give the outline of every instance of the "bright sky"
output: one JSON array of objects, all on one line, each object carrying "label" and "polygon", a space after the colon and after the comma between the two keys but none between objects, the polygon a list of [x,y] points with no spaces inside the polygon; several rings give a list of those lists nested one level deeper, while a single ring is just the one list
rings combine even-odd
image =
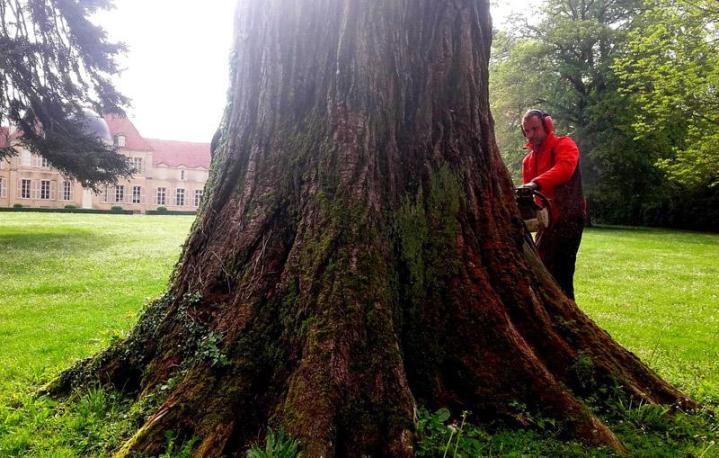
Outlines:
[{"label": "bright sky", "polygon": [[[125,70],[117,83],[119,88],[134,101],[128,114],[142,135],[151,138],[205,142],[209,142],[220,121],[226,101],[229,77],[228,65],[232,36],[233,17],[236,0],[212,0],[205,2],[194,0],[115,0],[115,9],[99,15],[98,19],[108,32],[112,40],[125,42],[130,48],[122,63]],[[525,7],[532,0],[493,0],[492,11],[495,27],[500,27],[510,12]]]}]

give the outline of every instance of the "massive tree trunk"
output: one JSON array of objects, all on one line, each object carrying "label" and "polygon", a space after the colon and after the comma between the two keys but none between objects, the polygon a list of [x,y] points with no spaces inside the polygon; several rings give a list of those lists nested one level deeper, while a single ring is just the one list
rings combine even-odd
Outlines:
[{"label": "massive tree trunk", "polygon": [[616,437],[581,401],[600,387],[614,387],[620,394],[649,402],[693,404],[618,345],[560,292],[531,247],[513,200],[513,187],[496,148],[488,102],[487,74],[491,29],[487,0],[242,0],[238,9],[230,100],[204,203],[166,296],[149,307],[129,337],[64,374],[52,387],[56,394],[98,379],[143,398],[169,392],[119,454],[161,452],[166,430],[201,440],[196,456],[224,456],[240,452],[272,425],[299,439],[307,456],[413,456],[415,407],[419,404],[472,410],[476,422],[493,419],[521,422],[517,404],[562,422],[569,436],[622,449]]}]

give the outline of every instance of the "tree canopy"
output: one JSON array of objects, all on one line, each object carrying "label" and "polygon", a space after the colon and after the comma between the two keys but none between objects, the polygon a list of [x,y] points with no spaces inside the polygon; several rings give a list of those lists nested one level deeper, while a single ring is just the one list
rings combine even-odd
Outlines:
[{"label": "tree canopy", "polygon": [[495,118],[498,144],[508,166],[517,178],[523,154],[518,122],[523,111],[531,107],[543,108],[552,114],[559,133],[572,135],[580,146],[585,187],[593,217],[610,223],[671,225],[707,229],[717,228],[716,217],[719,213],[719,194],[713,185],[717,180],[717,106],[717,7],[715,2],[695,0],[600,1],[546,0],[537,17],[517,17],[510,29],[496,33],[490,71],[490,97]]},{"label": "tree canopy", "polygon": [[[112,77],[119,72],[117,58],[124,50],[124,45],[109,42],[105,31],[90,20],[91,15],[100,9],[108,9],[112,3],[108,0],[0,0],[0,125],[10,125],[17,128],[20,135],[17,139],[20,145],[48,159],[52,166],[80,181],[84,186],[95,187],[101,183],[113,181],[116,177],[130,174],[131,169],[125,158],[117,153],[114,148],[86,130],[84,120],[86,109],[98,113],[111,111],[120,112],[129,101],[113,87]],[[13,145],[0,149],[0,159],[18,154]]]},{"label": "tree canopy", "polygon": [[637,25],[631,33],[625,55],[617,61],[614,68],[623,82],[622,92],[633,99],[637,108],[633,125],[639,138],[652,138],[663,137],[670,148],[671,154],[659,160],[658,164],[667,174],[670,180],[687,187],[716,186],[719,182],[719,110],[719,34],[717,28],[719,17],[719,5],[716,1],[696,0],[652,0],[647,2],[647,8],[637,19]]}]

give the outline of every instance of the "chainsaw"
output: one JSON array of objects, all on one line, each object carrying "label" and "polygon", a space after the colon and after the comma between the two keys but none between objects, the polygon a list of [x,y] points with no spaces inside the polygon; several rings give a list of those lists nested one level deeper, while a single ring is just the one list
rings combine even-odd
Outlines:
[{"label": "chainsaw", "polygon": [[551,204],[549,199],[544,195],[538,191],[529,187],[521,186],[515,189],[515,193],[516,201],[520,211],[520,214],[529,232],[537,232],[549,228],[552,224],[550,213]]}]

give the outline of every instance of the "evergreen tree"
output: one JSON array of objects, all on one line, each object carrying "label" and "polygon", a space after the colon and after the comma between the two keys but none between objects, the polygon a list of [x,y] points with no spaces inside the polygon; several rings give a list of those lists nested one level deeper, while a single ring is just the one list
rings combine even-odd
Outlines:
[{"label": "evergreen tree", "polygon": [[[110,0],[0,0],[0,125],[9,125],[18,128],[20,145],[47,158],[51,165],[66,174],[72,176],[85,186],[96,187],[101,183],[112,182],[119,176],[130,176],[131,168],[123,156],[88,130],[86,118],[88,108],[97,113],[119,111],[129,101],[113,87],[111,77],[119,72],[116,58],[125,48],[121,45],[108,42],[105,32],[90,21],[90,16],[99,9],[110,7]],[[17,149],[11,146],[0,149],[0,159],[17,154]]]}]

